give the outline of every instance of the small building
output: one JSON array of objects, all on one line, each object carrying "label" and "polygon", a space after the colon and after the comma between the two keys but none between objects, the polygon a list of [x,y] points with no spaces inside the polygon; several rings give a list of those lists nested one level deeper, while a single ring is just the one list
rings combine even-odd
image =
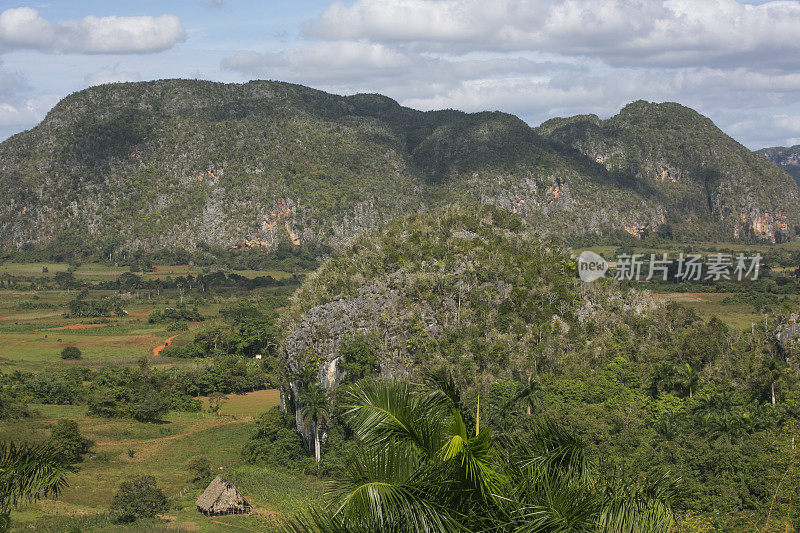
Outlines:
[{"label": "small building", "polygon": [[206,515],[246,514],[251,512],[252,508],[251,506],[233,484],[218,475],[209,485],[196,501],[196,506],[198,511]]}]

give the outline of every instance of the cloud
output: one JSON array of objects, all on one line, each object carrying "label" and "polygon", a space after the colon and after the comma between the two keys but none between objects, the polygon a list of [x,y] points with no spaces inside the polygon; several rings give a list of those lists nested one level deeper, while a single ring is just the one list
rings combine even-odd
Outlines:
[{"label": "cloud", "polygon": [[555,71],[567,72],[581,70],[577,66],[563,62],[537,61],[520,57],[490,57],[479,59],[451,58],[433,56],[410,51],[402,47],[357,41],[335,41],[315,43],[277,53],[257,53],[250,51],[241,51],[222,61],[222,68],[253,76],[315,84],[336,92],[384,92],[399,99],[426,98],[446,92],[463,81],[520,75],[536,76]]},{"label": "cloud", "polygon": [[350,6],[337,2],[302,27],[306,36],[327,41],[364,39],[379,43],[402,43],[426,51],[512,51],[537,50],[566,55],[598,58],[613,66],[685,67],[698,66],[779,68],[790,69],[800,66],[800,2],[787,0],[772,1],[758,5],[742,4],[734,0],[571,0],[561,2],[538,0],[498,0],[491,2],[476,0],[358,0]]},{"label": "cloud", "polygon": [[118,54],[151,53],[162,51],[170,48],[185,38],[185,31],[179,19],[173,15],[120,17],[116,16],[98,17],[89,15],[79,20],[54,23],[42,18],[36,10],[28,7],[21,7],[6,10],[0,13],[0,50],[34,49],[43,51],[94,54]]},{"label": "cloud", "polygon": [[141,76],[138,72],[119,71],[116,67],[107,67],[86,76],[86,85],[91,86],[119,82],[133,82],[141,80]]}]

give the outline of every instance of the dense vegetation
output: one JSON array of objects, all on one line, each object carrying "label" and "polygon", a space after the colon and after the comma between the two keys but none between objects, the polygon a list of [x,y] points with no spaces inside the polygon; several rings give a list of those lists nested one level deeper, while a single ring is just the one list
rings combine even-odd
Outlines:
[{"label": "dense vegetation", "polygon": [[[465,208],[406,218],[390,224],[381,232],[362,237],[325,263],[300,289],[285,320],[287,361],[285,392],[301,415],[307,392],[319,380],[325,385],[334,403],[322,452],[323,471],[343,475],[342,463],[325,466],[326,457],[351,449],[359,431],[342,413],[339,389],[349,380],[376,374],[378,368],[368,363],[352,366],[354,352],[362,362],[377,357],[381,374],[418,381],[424,373],[451,369],[469,412],[474,412],[481,397],[481,421],[502,437],[529,426],[531,417],[559,420],[570,433],[580,435],[588,454],[613,464],[618,479],[657,478],[665,473],[680,481],[683,496],[674,508],[683,519],[711,525],[719,517],[727,528],[739,528],[772,512],[795,522],[800,516],[792,500],[799,487],[792,445],[800,413],[798,344],[780,341],[777,334],[797,323],[795,299],[744,331],[732,330],[717,318],[705,319],[676,304],[659,304],[647,294],[609,280],[587,284],[577,281],[573,264],[560,248],[532,235],[521,220],[499,209]],[[306,448],[313,451],[313,434],[300,417],[292,417],[304,436]],[[269,446],[283,446],[275,431]],[[797,278],[785,282],[797,291]]]}]

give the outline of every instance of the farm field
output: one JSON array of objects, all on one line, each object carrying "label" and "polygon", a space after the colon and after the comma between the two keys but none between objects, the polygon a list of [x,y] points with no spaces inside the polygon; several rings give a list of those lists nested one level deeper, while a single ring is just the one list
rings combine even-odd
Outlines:
[{"label": "farm field", "polygon": [[[39,278],[52,278],[59,272],[67,272],[71,269],[69,263],[17,263],[9,262],[0,265],[0,277],[4,274],[19,276]],[[90,281],[99,281],[112,280],[126,272],[130,272],[130,268],[110,266],[94,263],[80,265],[72,271],[75,278]],[[137,272],[144,280],[163,279],[169,276],[173,277],[191,275],[196,276],[204,273],[202,268],[188,265],[154,265],[153,270],[148,272]],[[244,277],[251,278],[268,275],[278,279],[290,277],[291,273],[278,270],[242,270],[233,272]]]},{"label": "farm field", "polygon": [[[277,390],[258,390],[242,394],[228,393],[217,413],[210,412],[208,398],[197,397],[203,407],[197,412],[171,411],[157,422],[139,422],[126,418],[102,418],[88,414],[86,405],[27,404],[28,417],[0,423],[0,439],[36,443],[46,441],[59,419],[75,420],[82,435],[94,442],[76,474],[68,476],[69,485],[58,498],[25,505],[12,513],[12,531],[191,531],[274,530],[286,519],[322,499],[323,485],[319,478],[268,467],[248,465],[242,459],[241,450],[256,430],[255,418],[279,403]],[[21,372],[47,373],[81,367],[94,371],[107,367],[138,367],[145,357],[150,368],[199,368],[212,364],[206,359],[174,359],[157,353],[167,339],[172,346],[185,345],[200,331],[219,322],[219,309],[244,296],[277,294],[293,288],[266,288],[255,291],[186,296],[186,306],[197,309],[205,321],[187,323],[184,330],[175,331],[167,323],[148,323],[151,312],[180,305],[181,293],[171,290],[123,298],[123,316],[66,318],[62,317],[79,291],[0,288],[0,375]],[[206,484],[191,484],[186,461],[198,455],[206,456],[213,472],[233,481],[254,507],[252,515],[207,517],[197,512],[193,503]],[[141,475],[152,475],[171,503],[169,510],[158,519],[122,524],[112,522],[108,508],[122,481]],[[117,291],[97,290],[95,282],[112,281],[128,270],[88,265],[75,270],[75,277],[88,285],[84,297],[92,301],[117,295]],[[68,268],[67,264],[0,264],[0,275],[49,277]],[[157,267],[147,275],[167,277],[193,272],[185,267]],[[80,360],[62,360],[60,353],[66,346],[80,349]],[[247,270],[239,275],[285,277],[288,273]]]},{"label": "farm field", "polygon": [[[0,439],[14,438],[35,441],[45,439],[56,418],[69,418],[77,420],[82,433],[96,443],[80,467],[80,471],[69,478],[70,485],[57,500],[45,500],[22,508],[12,516],[18,530],[63,531],[72,526],[92,527],[96,530],[151,530],[161,528],[180,531],[227,531],[225,523],[269,531],[284,518],[298,512],[322,497],[322,484],[313,477],[292,474],[276,469],[241,464],[240,449],[255,429],[253,419],[211,415],[207,413],[171,413],[163,424],[140,423],[126,420],[106,420],[88,417],[83,406],[30,406],[39,413],[35,419],[4,424],[0,432]],[[125,527],[109,522],[106,514],[116,489],[124,479],[140,475],[152,475],[173,504],[166,516],[168,522],[140,523]],[[209,458],[213,472],[233,481],[257,509],[251,516],[206,517],[195,511],[194,501],[204,488],[188,483],[186,461],[200,453]],[[268,395],[260,392],[230,397],[232,411],[240,405],[253,406]]]}]

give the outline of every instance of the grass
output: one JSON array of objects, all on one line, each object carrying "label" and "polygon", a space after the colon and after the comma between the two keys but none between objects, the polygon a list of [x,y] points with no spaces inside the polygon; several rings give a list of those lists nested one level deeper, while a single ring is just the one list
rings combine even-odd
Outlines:
[{"label": "grass", "polygon": [[[322,486],[318,479],[277,469],[241,464],[240,449],[254,431],[253,421],[214,416],[208,413],[170,413],[165,424],[149,424],[126,420],[108,420],[87,418],[83,406],[32,406],[38,413],[38,418],[5,424],[0,429],[0,439],[11,438],[33,441],[45,440],[56,417],[77,419],[81,433],[98,443],[110,440],[122,444],[112,445],[94,445],[78,473],[70,476],[68,487],[57,500],[47,500],[26,506],[11,515],[18,530],[50,528],[54,531],[63,531],[73,525],[99,531],[146,531],[181,528],[186,531],[229,531],[228,523],[261,531],[271,531],[282,521],[322,499]],[[257,509],[252,516],[206,517],[194,510],[194,501],[205,487],[189,484],[186,462],[199,453],[210,459],[213,472],[231,479]],[[166,514],[170,523],[151,521],[125,526],[111,523],[106,515],[116,489],[123,480],[137,475],[152,475],[171,502],[172,508]],[[269,394],[259,393],[231,397],[231,409],[257,405],[265,398],[275,399],[277,390]]]},{"label": "grass", "polygon": [[[34,278],[53,277],[58,272],[67,272],[71,266],[67,263],[13,263],[9,262],[0,265],[0,275],[7,274],[14,276],[30,277]],[[130,268],[104,265],[95,263],[80,265],[73,273],[76,278],[85,281],[104,281],[113,280],[125,272],[130,272]],[[157,265],[152,272],[134,272],[144,279],[164,279],[168,276],[172,277],[203,274],[203,268],[186,265]],[[276,270],[235,270],[234,273],[250,278],[269,275],[274,278],[279,279],[291,277],[291,272]]]},{"label": "grass", "polygon": [[731,294],[727,293],[665,293],[655,295],[658,299],[677,302],[684,306],[695,310],[705,319],[715,316],[732,328],[739,329],[749,329],[753,323],[763,320],[763,315],[756,311],[750,304],[721,304],[722,300]]},{"label": "grass", "polygon": [[[223,402],[219,414],[240,417],[255,417],[280,403],[280,395],[278,390],[263,390],[240,394],[229,395]],[[209,405],[209,401],[208,397],[200,397],[203,402],[203,407],[207,409]]]}]

